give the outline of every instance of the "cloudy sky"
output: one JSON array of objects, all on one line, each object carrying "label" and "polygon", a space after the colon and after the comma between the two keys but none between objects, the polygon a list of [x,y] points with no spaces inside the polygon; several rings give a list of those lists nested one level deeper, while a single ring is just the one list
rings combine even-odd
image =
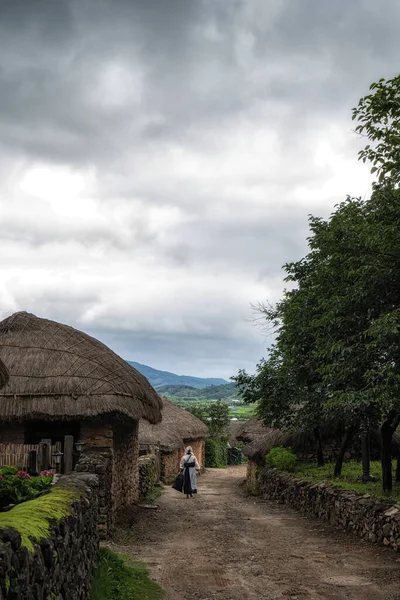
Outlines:
[{"label": "cloudy sky", "polygon": [[400,5],[397,0],[138,0],[0,0],[0,318],[20,309],[70,324],[98,337],[125,358],[184,374],[228,377],[244,366],[251,371],[269,343],[252,322],[251,302],[279,300],[284,285],[281,265],[305,255],[308,213],[325,216],[347,195],[369,195],[370,185],[369,169],[356,161],[361,142],[352,131],[351,110],[373,80],[400,72]]}]

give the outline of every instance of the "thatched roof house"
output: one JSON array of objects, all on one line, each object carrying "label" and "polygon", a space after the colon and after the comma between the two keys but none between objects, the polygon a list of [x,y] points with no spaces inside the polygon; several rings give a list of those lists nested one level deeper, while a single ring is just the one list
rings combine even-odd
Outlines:
[{"label": "thatched roof house", "polygon": [[161,418],[161,401],[145,377],[101,342],[78,330],[25,312],[17,312],[0,323],[0,358],[9,370],[9,380],[0,391],[0,420],[43,419],[85,419],[102,415],[119,414],[134,420],[144,418],[156,424]]},{"label": "thatched roof house", "polygon": [[242,441],[244,443],[250,443],[265,435],[267,427],[265,428],[260,420],[255,417],[251,418],[246,421],[242,421],[236,430],[235,434],[238,441]]},{"label": "thatched roof house", "polygon": [[287,432],[282,431],[278,429],[266,428],[263,436],[259,436],[245,446],[243,450],[244,454],[248,459],[258,463],[263,463],[265,456],[272,448],[280,446],[290,446],[292,441],[292,436]]},{"label": "thatched roof house", "polygon": [[[94,471],[99,474],[110,514],[114,514],[115,510],[136,501],[139,493],[138,464],[139,447],[138,440],[138,421],[143,418],[155,424],[161,420],[161,400],[146,378],[106,346],[92,337],[71,327],[24,312],[18,312],[0,322],[0,374],[5,380],[3,362],[10,376],[0,391],[0,444],[34,445],[46,443],[49,462],[56,453],[50,449],[57,445],[63,454],[61,470],[68,472],[75,466],[76,470]],[[78,449],[83,445],[84,452],[80,456]]]},{"label": "thatched roof house", "polygon": [[157,445],[162,450],[169,452],[181,447],[185,441],[203,439],[208,436],[208,429],[204,423],[189,412],[179,406],[166,398],[162,398],[163,407],[162,410],[162,421],[155,425],[141,420],[139,427],[139,443],[142,445]]},{"label": "thatched roof house", "polygon": [[258,462],[262,462],[266,454],[271,448],[282,445],[287,445],[291,442],[292,438],[290,434],[281,430],[264,426],[260,420],[255,417],[240,423],[235,432],[235,439],[245,444],[243,450],[244,454],[251,460]]},{"label": "thatched roof house", "polygon": [[241,420],[233,419],[231,419],[227,425],[225,429],[225,433],[227,434],[230,445],[233,446],[239,441],[237,438],[237,434],[240,432],[243,425],[245,421]]},{"label": "thatched roof house", "polygon": [[163,398],[162,421],[157,424],[151,424],[141,419],[139,426],[139,443],[143,451],[159,451],[161,455],[161,478],[165,481],[169,481],[178,471],[180,458],[183,454],[185,446],[190,445],[199,461],[203,465],[204,441],[208,434],[208,430],[205,424],[193,415],[168,399]]}]

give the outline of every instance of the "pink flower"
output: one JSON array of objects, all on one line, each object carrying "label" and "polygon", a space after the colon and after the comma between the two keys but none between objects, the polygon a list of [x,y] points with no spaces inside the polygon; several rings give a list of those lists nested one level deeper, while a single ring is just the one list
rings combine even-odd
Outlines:
[{"label": "pink flower", "polygon": [[30,475],[27,472],[23,471],[19,471],[16,473],[17,477],[18,477],[22,479],[31,479]]},{"label": "pink flower", "polygon": [[49,469],[50,470],[44,470],[40,472],[40,476],[52,477],[54,474],[53,470]]},{"label": "pink flower", "polygon": [[4,480],[5,479],[1,474],[0,477],[0,481]]}]

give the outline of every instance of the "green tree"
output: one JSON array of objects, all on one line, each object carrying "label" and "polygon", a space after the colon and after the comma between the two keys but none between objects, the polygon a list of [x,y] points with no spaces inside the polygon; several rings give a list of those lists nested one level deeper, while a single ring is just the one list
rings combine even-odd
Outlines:
[{"label": "green tree", "polygon": [[359,158],[365,162],[370,161],[372,165],[371,173],[377,172],[379,182],[390,181],[391,185],[398,185],[400,178],[400,74],[390,80],[381,79],[369,87],[371,93],[360,99],[359,103],[353,110],[353,119],[359,122],[355,130],[359,134],[366,136],[372,145],[368,144],[359,154]]},{"label": "green tree", "polygon": [[[382,436],[388,449],[397,420],[400,385],[399,374],[400,357],[398,333],[400,326],[399,302],[400,294],[400,192],[389,186],[380,186],[375,189],[370,199],[365,202],[349,198],[338,207],[328,221],[310,217],[311,236],[309,240],[310,253],[299,262],[286,265],[287,279],[296,287],[284,293],[284,299],[272,310],[266,311],[266,317],[277,325],[276,343],[268,360],[261,363],[254,378],[241,371],[236,380],[245,401],[258,401],[258,411],[267,424],[289,425],[317,432],[319,425],[332,419],[343,422],[347,428],[344,442],[348,441],[350,433],[357,430],[363,434],[366,449],[368,432],[385,419]],[[391,489],[391,455],[383,458],[384,488]],[[365,456],[364,475],[368,480],[368,456]],[[390,425],[386,421],[385,416],[390,416]],[[336,469],[340,473],[340,460]]]},{"label": "green tree", "polygon": [[221,400],[213,402],[194,403],[186,407],[186,410],[204,422],[208,428],[210,437],[215,438],[219,438],[221,437],[229,421],[229,405]]}]

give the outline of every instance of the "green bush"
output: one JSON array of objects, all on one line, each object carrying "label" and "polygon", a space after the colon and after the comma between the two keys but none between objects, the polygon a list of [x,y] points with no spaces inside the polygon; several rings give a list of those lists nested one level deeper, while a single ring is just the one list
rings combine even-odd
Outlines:
[{"label": "green bush", "polygon": [[223,440],[219,440],[208,438],[205,442],[205,466],[211,468],[223,468],[227,467],[228,457],[228,449],[227,442]]},{"label": "green bush", "polygon": [[[15,467],[6,466],[0,469],[0,509],[12,504],[19,504],[28,500],[32,500],[42,494],[49,490],[52,480],[52,475],[43,475],[36,477],[30,477],[26,472]],[[46,471],[45,473],[50,473]]]},{"label": "green bush", "polygon": [[277,447],[270,450],[265,459],[267,465],[280,470],[284,471],[293,472],[295,468],[296,464],[296,456],[290,448]]}]

